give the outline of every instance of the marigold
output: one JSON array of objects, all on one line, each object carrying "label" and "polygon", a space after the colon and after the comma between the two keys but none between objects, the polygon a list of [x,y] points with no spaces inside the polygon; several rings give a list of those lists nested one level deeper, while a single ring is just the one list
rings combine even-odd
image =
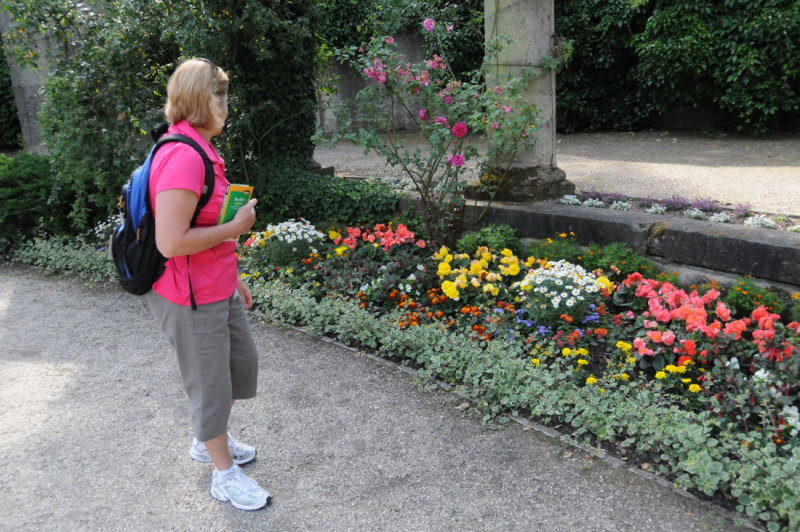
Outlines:
[{"label": "marigold", "polygon": [[659,371],[655,373],[655,378],[660,380],[665,379],[667,375],[666,374],[664,371]]},{"label": "marigold", "polygon": [[697,384],[691,384],[689,387],[689,391],[693,393],[697,393],[701,391],[701,386]]},{"label": "marigold", "polygon": [[598,381],[597,380],[594,376],[590,375],[586,380],[586,383],[589,384],[594,384]]}]

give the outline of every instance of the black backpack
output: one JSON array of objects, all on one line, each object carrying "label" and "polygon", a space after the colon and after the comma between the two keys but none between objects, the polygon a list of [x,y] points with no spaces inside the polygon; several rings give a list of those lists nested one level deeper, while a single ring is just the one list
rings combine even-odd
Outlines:
[{"label": "black backpack", "polygon": [[[132,172],[130,179],[123,187],[119,202],[124,219],[116,228],[111,239],[111,254],[117,270],[120,283],[125,290],[133,294],[140,295],[147,293],[164,272],[166,260],[156,247],[155,236],[155,223],[149,198],[149,185],[150,167],[155,154],[161,146],[173,142],[182,142],[192,147],[202,156],[205,168],[204,188],[189,226],[194,226],[200,211],[208,202],[213,194],[215,177],[212,163],[205,152],[193,139],[180,134],[164,135],[167,129],[167,124],[161,124],[150,131],[155,143],[143,164]],[[191,292],[191,279],[189,279],[190,296],[193,310],[197,308]]]}]

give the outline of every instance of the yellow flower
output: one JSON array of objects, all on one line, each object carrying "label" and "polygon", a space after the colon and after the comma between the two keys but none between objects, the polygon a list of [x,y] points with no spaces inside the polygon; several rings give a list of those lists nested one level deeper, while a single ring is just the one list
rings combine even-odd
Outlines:
[{"label": "yellow flower", "polygon": [[508,274],[511,276],[515,276],[520,273],[520,268],[518,262],[515,262],[509,266],[508,269]]},{"label": "yellow flower", "polygon": [[491,283],[486,283],[483,287],[484,294],[485,293],[490,293],[494,296],[496,296],[499,292],[499,288],[494,285]]},{"label": "yellow flower", "polygon": [[343,256],[345,252],[349,249],[348,246],[341,246],[335,249],[336,252],[336,256]]},{"label": "yellow flower", "polygon": [[677,367],[671,364],[669,364],[664,368],[667,372],[671,373],[675,373],[678,371]]},{"label": "yellow flower", "polygon": [[472,275],[479,275],[482,269],[482,265],[481,265],[480,261],[475,260],[471,262],[470,267],[469,273]]},{"label": "yellow flower", "polygon": [[616,347],[626,353],[630,352],[633,346],[630,344],[623,341],[619,341],[616,343]]},{"label": "yellow flower", "polygon": [[434,258],[437,260],[441,260],[445,257],[446,257],[449,251],[447,247],[446,246],[442,246],[439,251],[434,254]]},{"label": "yellow flower", "polygon": [[614,287],[614,283],[604,276],[602,276],[597,278],[596,282],[598,286],[602,289],[612,290],[610,289]]},{"label": "yellow flower", "polygon": [[558,236],[562,238],[566,238],[567,236],[567,234],[565,233],[559,233],[559,235]]},{"label": "yellow flower", "polygon": [[676,368],[676,373],[681,374],[685,373],[687,369],[685,365],[681,365]]},{"label": "yellow flower", "polygon": [[587,360],[583,359],[579,359],[577,362],[578,365],[580,366],[584,366],[589,364],[589,362]]},{"label": "yellow flower", "polygon": [[525,262],[524,266],[525,265],[528,269],[529,268],[534,264],[535,260],[536,259],[532,256],[529,256]]},{"label": "yellow flower", "polygon": [[441,262],[438,266],[437,275],[439,275],[441,279],[442,278],[449,274],[450,274],[451,270],[449,263],[445,262]]},{"label": "yellow flower", "polygon": [[577,348],[576,354],[579,356],[587,356],[589,353],[587,349],[585,348],[579,348],[578,350]]},{"label": "yellow flower", "polygon": [[470,280],[470,284],[471,282],[472,286],[476,287],[476,288],[480,286],[480,281],[477,277],[473,277]]},{"label": "yellow flower", "polygon": [[536,367],[540,364],[540,360],[537,358],[532,358],[532,360],[531,361],[533,366]]},{"label": "yellow flower", "polygon": [[586,384],[594,384],[598,381],[597,380],[594,376],[590,375],[586,380]]},{"label": "yellow flower", "polygon": [[513,252],[509,249],[508,248],[504,248],[501,252],[502,255],[506,257],[511,257],[513,254]]},{"label": "yellow flower", "polygon": [[492,253],[484,252],[481,255],[481,259],[487,263],[487,267],[488,266],[488,262],[493,258],[491,254]]},{"label": "yellow flower", "polygon": [[448,253],[443,259],[442,259],[444,263],[448,263],[449,264],[453,259],[453,255],[452,255]]},{"label": "yellow flower", "polygon": [[334,229],[330,229],[328,233],[328,235],[331,240],[335,240],[339,238],[341,238],[341,233],[337,231]]},{"label": "yellow flower", "polygon": [[667,374],[663,371],[659,371],[655,373],[655,378],[660,380],[666,378]]},{"label": "yellow flower", "polygon": [[567,347],[566,347],[562,349],[562,354],[565,356],[570,356],[572,353],[571,349]]},{"label": "yellow flower", "polygon": [[444,281],[441,286],[442,290],[445,294],[445,295],[451,299],[455,299],[459,297],[459,293],[457,288],[455,284],[451,281]]},{"label": "yellow flower", "polygon": [[636,359],[633,357],[628,357],[626,360],[626,362],[632,365],[636,363]]},{"label": "yellow flower", "polygon": [[683,381],[682,382],[687,384],[691,382],[691,379],[689,378],[685,378],[681,380]]},{"label": "yellow flower", "polygon": [[461,275],[457,276],[454,282],[457,287],[462,289],[467,287],[467,279],[465,275],[461,274]]},{"label": "yellow flower", "polygon": [[629,375],[626,373],[621,373],[619,376],[619,378],[625,381],[628,381],[629,379]]},{"label": "yellow flower", "polygon": [[693,393],[697,393],[701,391],[701,386],[697,384],[691,384],[689,387],[689,391]]}]

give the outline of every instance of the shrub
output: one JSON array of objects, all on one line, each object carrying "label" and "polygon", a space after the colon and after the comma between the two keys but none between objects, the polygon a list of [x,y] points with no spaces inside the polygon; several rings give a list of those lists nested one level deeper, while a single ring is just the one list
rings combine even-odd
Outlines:
[{"label": "shrub", "polygon": [[461,237],[456,244],[456,248],[472,254],[478,247],[483,246],[487,247],[491,251],[499,251],[507,248],[511,250],[516,254],[520,252],[520,242],[516,235],[515,231],[509,224],[492,224],[482,228],[476,232],[469,233]]},{"label": "shrub", "polygon": [[40,155],[21,153],[10,160],[0,154],[0,252],[23,238],[32,236],[38,227],[44,226],[53,229],[52,222],[60,218],[58,211],[54,212],[48,204],[54,182],[48,158]]},{"label": "shrub", "polygon": [[759,306],[763,306],[775,313],[781,313],[784,306],[779,296],[773,292],[759,286],[749,277],[738,278],[737,283],[727,289],[723,299],[736,315],[741,317],[749,315]]},{"label": "shrub", "polygon": [[270,173],[266,180],[271,184],[259,199],[263,208],[259,212],[258,224],[274,223],[293,218],[305,218],[316,224],[324,221],[329,222],[363,224],[372,225],[392,218],[398,212],[400,197],[379,181],[347,179],[304,171]]},{"label": "shrub", "polygon": [[649,277],[657,274],[657,267],[632,249],[628,243],[618,242],[600,246],[592,243],[582,255],[581,264],[589,271],[600,269],[609,276],[613,274],[624,276],[637,272]]},{"label": "shrub", "polygon": [[537,259],[554,260],[564,259],[570,262],[578,263],[583,253],[583,248],[574,239],[574,233],[560,233],[554,237],[539,241],[534,241],[528,244],[524,255],[528,256],[532,256]]}]

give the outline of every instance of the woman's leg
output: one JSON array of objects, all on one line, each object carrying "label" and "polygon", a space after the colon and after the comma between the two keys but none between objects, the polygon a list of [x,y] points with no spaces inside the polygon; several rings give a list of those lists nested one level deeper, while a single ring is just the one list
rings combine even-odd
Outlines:
[{"label": "woman's leg", "polygon": [[230,469],[233,464],[233,461],[228,448],[228,436],[226,432],[208,441],[204,442],[208,453],[215,467],[219,471],[224,471]]}]

